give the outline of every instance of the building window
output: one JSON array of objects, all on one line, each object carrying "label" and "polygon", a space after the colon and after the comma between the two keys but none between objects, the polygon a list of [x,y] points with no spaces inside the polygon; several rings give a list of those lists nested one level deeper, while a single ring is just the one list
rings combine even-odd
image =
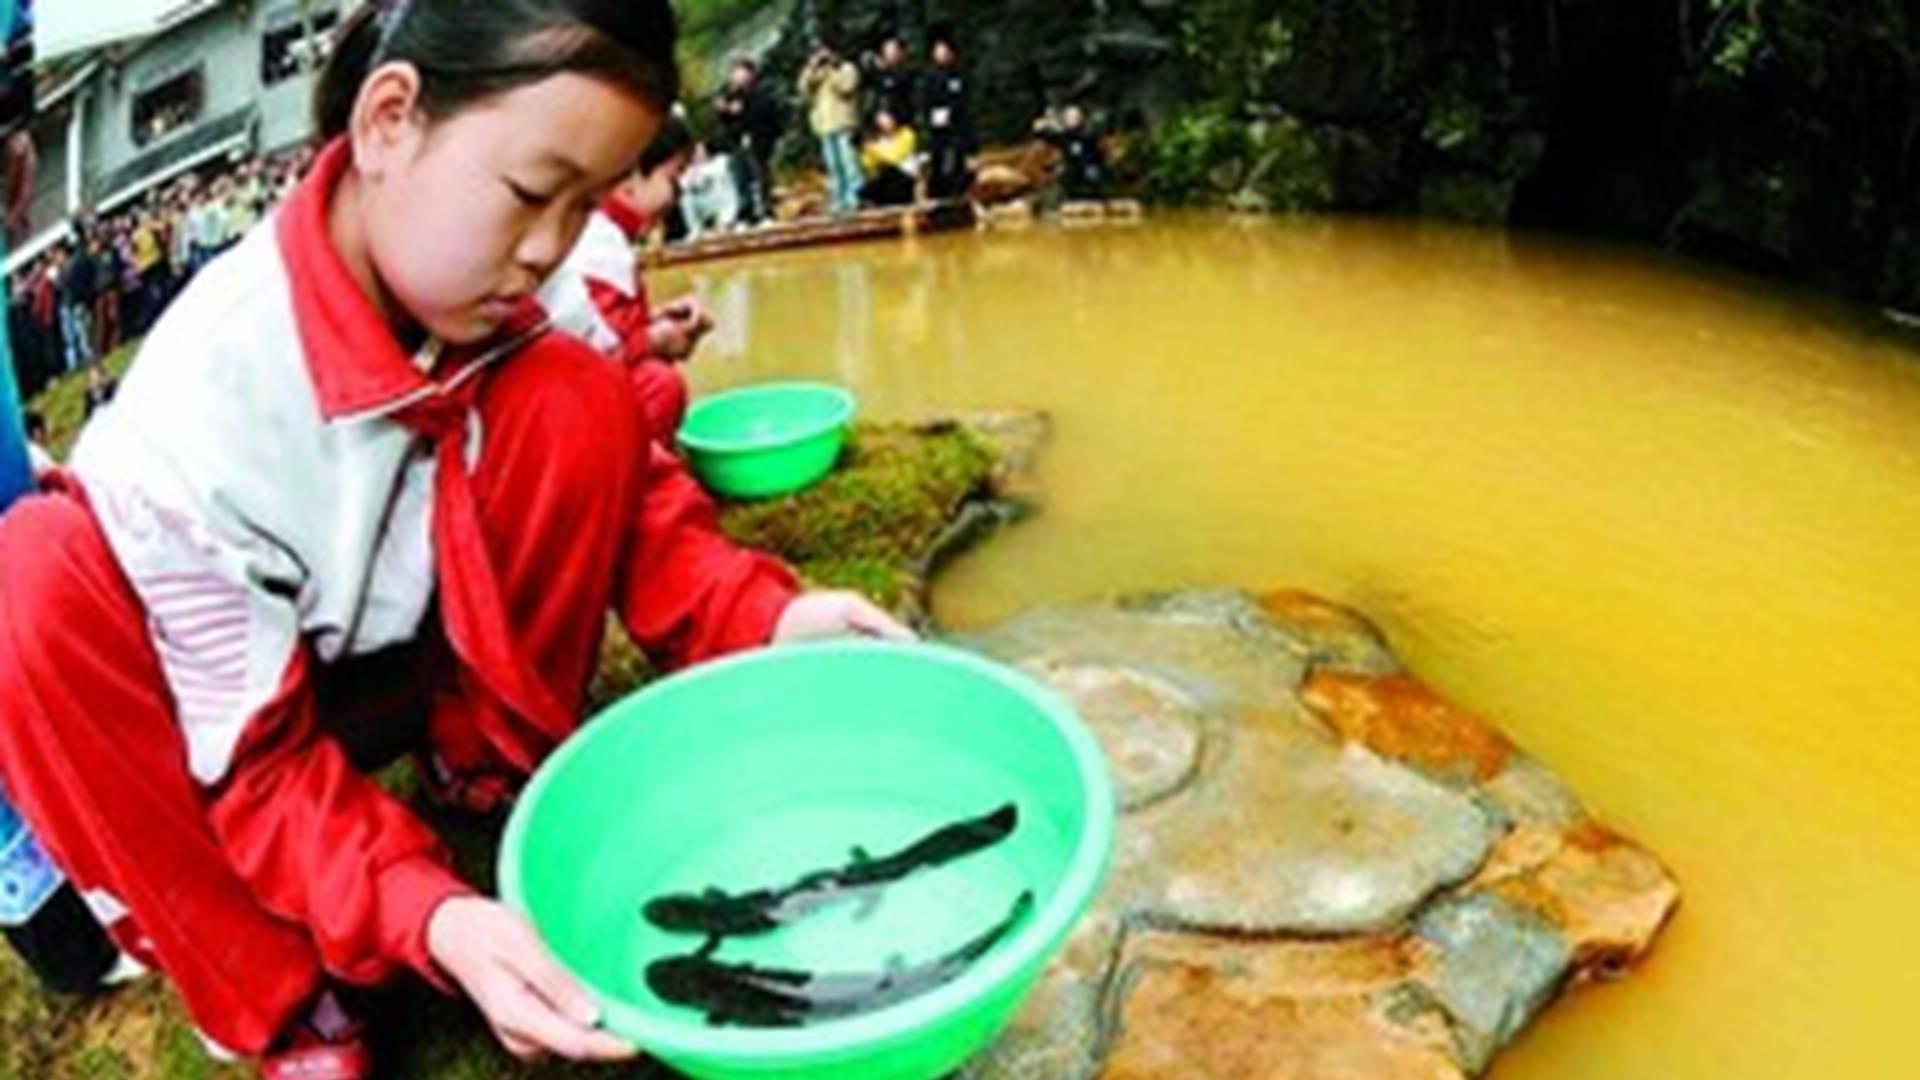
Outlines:
[{"label": "building window", "polygon": [[299,75],[303,69],[303,62],[312,62],[316,67],[323,56],[324,44],[340,20],[336,9],[314,9],[310,16],[312,36],[307,36],[308,26],[303,22],[298,9],[287,9],[270,15],[262,41],[261,78],[264,85],[271,86]]},{"label": "building window", "polygon": [[201,117],[205,102],[205,67],[196,66],[158,80],[135,96],[132,103],[133,142],[138,146],[144,147],[193,124]]}]

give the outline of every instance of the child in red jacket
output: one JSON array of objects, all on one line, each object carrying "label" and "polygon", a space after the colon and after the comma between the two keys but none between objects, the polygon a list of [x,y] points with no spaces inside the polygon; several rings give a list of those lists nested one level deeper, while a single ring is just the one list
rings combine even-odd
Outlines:
[{"label": "child in red jacket", "polygon": [[676,116],[667,121],[633,174],[612,191],[590,217],[577,245],[540,290],[539,297],[557,329],[573,334],[623,366],[650,425],[668,447],[685,418],[689,398],[688,386],[679,366],[688,361],[713,324],[703,306],[691,295],[654,309],[639,269],[638,245],[678,200],[680,178],[693,157],[694,142],[685,122]]},{"label": "child in red jacket", "polygon": [[670,667],[768,643],[847,633],[904,637],[905,630],[851,594],[800,595],[784,567],[723,539],[708,500],[667,452],[620,370],[569,336],[550,332],[532,294],[573,247],[588,216],[653,136],[678,88],[667,0],[520,0],[479,9],[465,0],[404,0],[368,5],[344,27],[318,102],[330,143],[287,207],[201,274],[156,326],[114,403],[89,425],[66,472],[0,521],[0,783],[121,949],[169,978],[208,1040],[258,1060],[267,1077],[365,1077],[373,1068],[332,986],[376,983],[406,968],[470,997],[515,1054],[610,1060],[633,1051],[596,1027],[595,1008],[518,915],[456,878],[435,835],[358,769],[349,751],[412,734],[435,782],[461,792],[507,792],[575,729],[609,609],[656,661]]}]

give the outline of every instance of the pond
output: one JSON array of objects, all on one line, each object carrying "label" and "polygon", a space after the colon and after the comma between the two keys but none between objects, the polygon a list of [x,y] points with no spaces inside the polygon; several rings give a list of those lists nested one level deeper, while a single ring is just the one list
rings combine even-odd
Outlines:
[{"label": "pond", "polygon": [[936,598],[944,622],[975,627],[1039,602],[1189,585],[1302,586],[1353,604],[1379,620],[1415,670],[1459,701],[1488,715],[1570,781],[1602,817],[1666,857],[1682,879],[1686,906],[1646,968],[1625,985],[1575,996],[1520,1042],[1495,1071],[1503,1079],[1891,1076],[1908,1054],[1901,1014],[1920,991],[1920,841],[1920,356],[1855,312],[1754,282],[1607,248],[1421,225],[1354,220],[1237,222],[1196,216],[1135,227],[955,236],[787,255],[656,275],[656,295],[697,287],[724,325],[693,371],[701,392],[780,377],[824,378],[853,386],[872,418],[909,418],[962,408],[1040,407],[1055,415],[1058,436],[1044,463],[1045,512],[954,566]]}]

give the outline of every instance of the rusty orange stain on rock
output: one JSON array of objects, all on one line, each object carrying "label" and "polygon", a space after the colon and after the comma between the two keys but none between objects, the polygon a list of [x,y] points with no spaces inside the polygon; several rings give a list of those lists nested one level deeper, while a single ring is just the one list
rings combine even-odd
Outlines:
[{"label": "rusty orange stain on rock", "polygon": [[1304,590],[1287,589],[1265,593],[1257,597],[1260,606],[1268,615],[1283,625],[1294,625],[1332,630],[1375,632],[1366,620],[1351,610]]},{"label": "rusty orange stain on rock", "polygon": [[1677,880],[1656,856],[1597,824],[1587,823],[1569,830],[1558,853],[1526,871],[1488,884],[1489,890],[1535,911],[1561,929],[1574,953],[1574,969],[1581,978],[1617,978],[1643,958],[1679,906],[1680,895]]},{"label": "rusty orange stain on rock", "polygon": [[1410,763],[1433,772],[1453,774],[1477,781],[1486,781],[1500,772],[1514,752],[1513,744],[1485,720],[1444,700],[1417,679],[1406,675],[1367,676],[1320,670],[1310,676],[1301,694],[1308,707],[1345,741],[1360,743],[1381,756]]},{"label": "rusty orange stain on rock", "polygon": [[1149,937],[1131,946],[1124,976],[1131,988],[1102,1080],[1333,1080],[1352,1077],[1392,1077],[1407,1080],[1461,1080],[1464,1074],[1452,1058],[1450,1036],[1444,1020],[1432,1014],[1397,1019],[1389,1015],[1390,987],[1409,976],[1415,961],[1406,941],[1387,939],[1325,944],[1290,942],[1232,944]]}]

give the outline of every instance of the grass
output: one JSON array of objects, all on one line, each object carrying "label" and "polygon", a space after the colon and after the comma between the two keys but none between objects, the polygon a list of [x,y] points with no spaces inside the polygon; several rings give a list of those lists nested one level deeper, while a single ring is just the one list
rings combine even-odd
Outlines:
[{"label": "grass", "polygon": [[[722,507],[723,528],[737,540],[780,554],[814,585],[862,589],[887,606],[905,611],[918,603],[927,556],[969,500],[985,490],[996,463],[995,454],[968,430],[952,427],[865,426],[857,429],[837,472],[808,492],[772,502]],[[11,950],[0,948],[0,1080],[145,1080],[239,1080],[251,1071],[213,1063],[204,1052],[177,1000],[158,977],[91,1000],[57,1000],[42,994]],[[658,1066],[593,1069],[557,1063],[522,1065],[500,1050],[478,1013],[464,1001],[446,999],[412,981],[370,999],[382,1077],[469,1080],[671,1076]],[[420,810],[448,842],[467,881],[491,890],[499,823],[453,819]],[[614,626],[591,694],[594,707],[620,698],[652,677],[651,667]],[[82,423],[85,379],[71,376],[49,387],[32,405],[48,419],[51,450],[64,457]],[[405,799],[415,788],[407,765],[382,774],[381,782]],[[105,361],[118,378],[132,362],[134,346],[123,347]]]},{"label": "grass", "polygon": [[[86,382],[84,373],[56,379],[30,403],[29,408],[42,416],[48,424],[48,448],[56,458],[64,460],[84,423]],[[137,352],[139,341],[126,342],[101,361],[116,380],[124,377]]]}]

